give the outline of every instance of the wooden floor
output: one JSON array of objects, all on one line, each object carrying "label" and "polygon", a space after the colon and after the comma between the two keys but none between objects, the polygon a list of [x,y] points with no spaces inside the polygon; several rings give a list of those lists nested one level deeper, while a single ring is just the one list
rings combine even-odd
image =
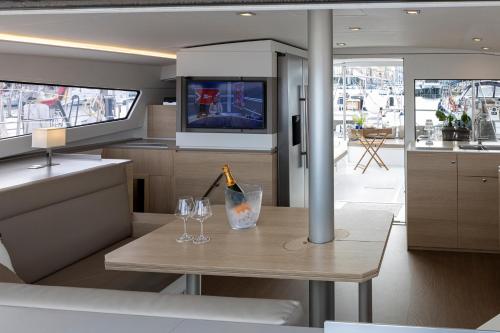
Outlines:
[{"label": "wooden floor", "polygon": [[[373,281],[374,322],[379,323],[437,327],[476,328],[500,312],[500,255],[415,251],[407,252],[406,247],[406,226],[393,226],[380,276]],[[203,277],[203,294],[211,295],[266,298],[278,298],[295,299],[301,301],[307,311],[308,293],[307,282],[283,280],[213,277]],[[337,282],[336,287],[336,321],[357,321],[357,285]],[[304,326],[308,318],[304,317]]]}]

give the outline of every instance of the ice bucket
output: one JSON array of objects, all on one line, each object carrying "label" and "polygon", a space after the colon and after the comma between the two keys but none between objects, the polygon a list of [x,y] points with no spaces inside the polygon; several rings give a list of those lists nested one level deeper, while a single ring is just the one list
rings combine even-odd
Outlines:
[{"label": "ice bucket", "polygon": [[232,229],[246,229],[255,227],[260,214],[262,199],[262,187],[258,185],[238,184],[244,193],[234,191],[228,188],[225,189],[225,204],[226,212],[230,225]]}]

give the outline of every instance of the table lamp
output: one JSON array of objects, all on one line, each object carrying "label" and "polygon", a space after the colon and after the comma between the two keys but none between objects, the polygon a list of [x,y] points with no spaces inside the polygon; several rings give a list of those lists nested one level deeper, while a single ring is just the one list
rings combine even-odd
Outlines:
[{"label": "table lamp", "polygon": [[66,128],[35,128],[32,133],[32,148],[45,148],[47,155],[47,161],[45,165],[34,165],[29,168],[31,169],[37,169],[46,167],[50,167],[58,164],[52,162],[52,148],[66,146]]}]

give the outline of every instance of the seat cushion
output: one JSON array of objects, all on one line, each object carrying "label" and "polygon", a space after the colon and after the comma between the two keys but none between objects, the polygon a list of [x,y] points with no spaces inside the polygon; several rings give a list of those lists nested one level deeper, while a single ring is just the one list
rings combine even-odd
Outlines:
[{"label": "seat cushion", "polygon": [[2,265],[7,268],[13,272],[14,272],[14,269],[11,260],[10,256],[2,241],[1,236],[0,239],[0,265]]},{"label": "seat cushion", "polygon": [[172,295],[157,293],[105,290],[86,288],[74,288],[5,283],[0,283],[0,305],[32,308],[109,313],[192,319],[255,323],[281,325],[296,325],[302,316],[302,307],[298,301],[204,296],[182,295]]},{"label": "seat cushion", "polygon": [[113,271],[107,271],[104,267],[104,255],[120,247],[133,240],[133,238],[128,238],[111,246],[58,271],[51,275],[34,283],[39,285],[60,286],[119,290],[159,292],[179,277],[179,275],[171,274]]},{"label": "seat cushion", "polygon": [[478,328],[480,330],[484,330],[499,331],[500,333],[500,314],[498,315],[487,322]]},{"label": "seat cushion", "polygon": [[0,221],[0,230],[3,242],[10,255],[15,272],[27,283],[32,283],[47,276],[123,239],[130,237],[132,233],[131,217],[128,204],[127,184],[123,183],[119,185],[57,203],[5,219]]},{"label": "seat cushion", "polygon": [[7,267],[1,264],[0,265],[0,282],[9,283],[24,283],[16,274]]}]

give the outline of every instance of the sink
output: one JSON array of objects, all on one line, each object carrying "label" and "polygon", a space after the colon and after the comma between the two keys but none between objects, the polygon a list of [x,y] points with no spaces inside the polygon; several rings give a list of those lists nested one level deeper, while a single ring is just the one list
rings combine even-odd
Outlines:
[{"label": "sink", "polygon": [[494,145],[486,144],[488,145],[478,144],[460,144],[459,147],[462,150],[475,150],[494,151],[500,151],[500,145]]},{"label": "sink", "polygon": [[487,150],[485,146],[478,144],[460,144],[459,147],[462,150]]},{"label": "sink", "polygon": [[490,150],[496,151],[500,151],[500,145],[487,145],[483,147],[486,149],[484,150],[487,150],[492,151]]}]

